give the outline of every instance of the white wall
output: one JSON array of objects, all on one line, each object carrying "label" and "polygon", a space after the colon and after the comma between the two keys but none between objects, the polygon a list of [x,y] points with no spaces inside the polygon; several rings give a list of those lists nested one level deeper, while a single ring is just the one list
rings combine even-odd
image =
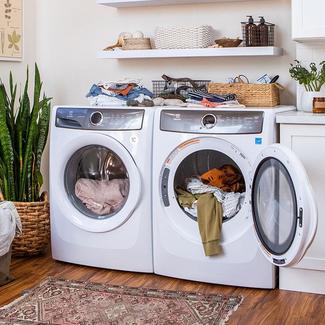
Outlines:
[{"label": "white wall", "polygon": [[[37,22],[37,5],[36,0],[23,0],[24,5],[24,9],[23,16],[24,14],[23,39],[23,60],[18,62],[4,61],[0,61],[0,78],[7,86],[8,84],[10,70],[13,74],[14,80],[18,85],[18,92],[17,97],[18,97],[24,86],[26,78],[26,72],[27,66],[29,66],[30,72],[30,79],[33,79],[34,73],[34,63],[41,58],[37,57],[36,50],[37,49],[36,42],[36,30],[40,28]],[[46,148],[42,169],[44,177],[44,190],[48,189],[48,152]],[[30,91],[32,91],[33,81],[30,84]]]},{"label": "white wall", "polygon": [[[127,76],[134,77],[142,77],[146,86],[151,87],[151,79],[159,79],[163,73],[173,76],[180,77],[186,76],[194,78],[210,79],[222,82],[227,78],[241,74],[247,75],[251,81],[265,73],[281,75],[280,81],[287,89],[283,94],[283,103],[295,103],[295,83],[291,81],[288,72],[289,64],[295,57],[295,45],[291,38],[291,25],[290,0],[272,0],[192,5],[186,5],[159,7],[115,9],[96,5],[95,0],[37,0],[37,11],[37,59],[40,65],[47,93],[55,98],[55,104],[83,104],[87,103],[84,97],[91,84],[101,80],[110,80]],[[245,19],[248,14],[255,16],[264,15],[268,21],[274,22],[277,26],[277,44],[285,49],[285,55],[281,57],[267,58],[213,58],[142,60],[110,60],[96,59],[96,52],[109,44],[115,43],[119,32],[142,30],[149,36],[153,35],[154,27],[158,25],[185,24],[209,24],[219,31],[221,36],[234,37],[241,36],[241,29],[240,22]]]},{"label": "white wall", "polygon": [[[224,3],[143,8],[114,9],[96,5],[95,0],[24,0],[24,62],[0,62],[1,78],[5,83],[11,70],[20,86],[24,82],[27,64],[32,67],[35,61],[39,64],[46,93],[54,98],[54,104],[87,104],[85,96],[91,84],[101,80],[110,80],[126,76],[135,77],[142,77],[146,86],[151,87],[151,80],[159,78],[163,73],[178,77],[187,76],[200,79],[210,79],[221,82],[232,76],[244,73],[252,81],[264,73],[281,75],[280,81],[287,89],[283,94],[283,103],[295,103],[295,83],[290,80],[288,73],[289,64],[295,57],[295,44],[291,41],[290,0],[260,0],[238,3]],[[284,48],[285,56],[261,59],[255,58],[212,58],[115,61],[96,59],[96,52],[107,45],[115,42],[120,32],[141,30],[151,37],[155,26],[172,24],[187,25],[211,24],[222,36],[233,37],[241,36],[240,21],[244,20],[247,14],[257,16],[264,15],[268,21],[274,22],[277,26],[277,45]],[[47,176],[48,168],[48,151],[44,155],[43,172]],[[47,188],[47,177],[45,178],[45,188]]]},{"label": "white wall", "polygon": [[12,71],[14,77],[19,86],[23,85],[25,81],[27,65],[29,65],[32,69],[35,62],[36,56],[35,32],[36,28],[36,0],[24,0],[24,22],[23,57],[23,61],[19,62],[0,61],[1,80],[5,83],[7,83],[9,78],[9,72]]}]

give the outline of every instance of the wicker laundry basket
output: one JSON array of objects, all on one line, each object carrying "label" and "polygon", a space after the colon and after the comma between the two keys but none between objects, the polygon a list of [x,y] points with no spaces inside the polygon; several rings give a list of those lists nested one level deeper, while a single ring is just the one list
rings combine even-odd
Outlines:
[{"label": "wicker laundry basket", "polygon": [[213,28],[208,25],[201,25],[203,26],[193,27],[169,26],[160,27],[156,27],[154,39],[155,47],[159,49],[173,49],[200,48],[204,48],[209,46],[213,44]]},{"label": "wicker laundry basket", "polygon": [[232,93],[237,95],[239,103],[249,107],[272,107],[276,106],[280,104],[280,94],[279,90],[284,88],[278,84],[274,83],[270,84],[261,84],[239,83],[210,83],[208,87],[208,92],[211,93],[223,95]]},{"label": "wicker laundry basket", "polygon": [[50,236],[50,222],[49,203],[47,197],[45,197],[44,201],[38,202],[14,202],[16,208],[21,219],[23,232],[14,239],[12,246],[12,256],[31,256],[40,254],[45,252],[46,248],[48,247]]}]

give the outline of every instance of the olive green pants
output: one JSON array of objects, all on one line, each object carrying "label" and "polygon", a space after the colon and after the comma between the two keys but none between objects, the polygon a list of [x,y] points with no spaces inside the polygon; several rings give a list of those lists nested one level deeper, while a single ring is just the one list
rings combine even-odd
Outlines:
[{"label": "olive green pants", "polygon": [[203,195],[198,198],[197,203],[198,221],[199,229],[206,256],[218,255],[222,253],[222,248],[220,244],[223,212],[222,205],[217,200],[213,194],[209,193]]}]

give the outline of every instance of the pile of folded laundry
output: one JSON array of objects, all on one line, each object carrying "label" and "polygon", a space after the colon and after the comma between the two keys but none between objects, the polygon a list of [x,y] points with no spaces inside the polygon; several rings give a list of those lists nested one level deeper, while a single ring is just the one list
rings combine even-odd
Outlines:
[{"label": "pile of folded laundry", "polygon": [[98,84],[94,84],[87,95],[90,105],[95,106],[149,106],[154,106],[153,100],[152,102],[153,95],[151,91],[141,85],[141,79],[123,79],[121,80],[105,82],[99,82]]},{"label": "pile of folded laundry", "polygon": [[230,219],[238,213],[244,203],[245,197],[245,183],[242,175],[233,165],[224,165],[219,168],[214,168],[199,176],[189,178],[185,180],[186,188],[175,187],[175,190],[178,202],[185,212],[190,215],[193,219],[197,220],[205,253],[208,256],[220,254],[222,252],[220,244],[222,222]]}]

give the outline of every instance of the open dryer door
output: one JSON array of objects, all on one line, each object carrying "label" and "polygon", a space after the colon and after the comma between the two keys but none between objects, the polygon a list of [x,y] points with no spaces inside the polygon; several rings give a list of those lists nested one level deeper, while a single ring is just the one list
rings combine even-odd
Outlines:
[{"label": "open dryer door", "polygon": [[312,189],[305,170],[302,164],[292,151],[278,144],[267,147],[260,153],[254,165],[251,189],[252,214],[257,238],[264,254],[269,261],[278,266],[286,266],[298,263],[304,255],[314,237],[317,226],[317,210]]}]

